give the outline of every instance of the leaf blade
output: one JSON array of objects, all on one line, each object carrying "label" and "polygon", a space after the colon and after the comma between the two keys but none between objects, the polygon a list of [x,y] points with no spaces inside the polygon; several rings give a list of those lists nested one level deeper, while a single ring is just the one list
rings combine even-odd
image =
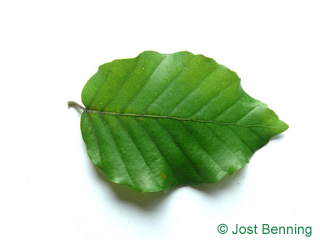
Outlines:
[{"label": "leaf blade", "polygon": [[252,98],[244,92],[240,84],[240,80],[236,73],[208,58],[201,55],[194,55],[189,52],[181,52],[169,55],[148,51],[140,54],[137,58],[118,60],[102,65],[97,72],[88,82],[82,92],[82,99],[86,109],[82,116],[81,127],[83,138],[87,145],[88,154],[93,163],[103,170],[112,181],[123,184],[142,192],[169,190],[178,185],[208,183],[216,182],[222,179],[225,175],[230,174],[239,169],[249,161],[249,157],[257,150],[263,146],[274,136],[286,130],[288,126],[279,119],[277,115],[264,104]]}]

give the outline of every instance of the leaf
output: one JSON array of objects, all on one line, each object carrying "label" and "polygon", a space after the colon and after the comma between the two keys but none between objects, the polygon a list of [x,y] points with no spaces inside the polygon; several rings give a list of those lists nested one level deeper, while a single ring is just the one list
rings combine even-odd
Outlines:
[{"label": "leaf", "polygon": [[[272,137],[284,131],[288,128],[266,104],[254,99],[244,92],[240,85],[240,80],[236,73],[208,58],[202,55],[195,55],[189,52],[180,52],[173,54],[162,54],[151,51],[147,51],[132,59],[115,60],[100,66],[98,71],[87,83],[82,92],[82,101],[85,107],[81,117],[81,129],[83,138],[87,146],[88,155],[94,164],[105,172],[111,181],[126,185],[141,192],[167,191],[178,185],[209,183],[216,182],[242,168],[252,154],[267,143]],[[75,106],[74,101],[68,104]]]}]

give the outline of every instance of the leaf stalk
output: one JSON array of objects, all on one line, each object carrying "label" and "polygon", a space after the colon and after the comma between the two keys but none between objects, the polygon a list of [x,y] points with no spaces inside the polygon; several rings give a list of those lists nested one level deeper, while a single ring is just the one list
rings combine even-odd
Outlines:
[{"label": "leaf stalk", "polygon": [[68,101],[68,105],[69,109],[71,107],[77,108],[75,109],[80,109],[84,111],[88,110],[79,104],[73,101]]}]

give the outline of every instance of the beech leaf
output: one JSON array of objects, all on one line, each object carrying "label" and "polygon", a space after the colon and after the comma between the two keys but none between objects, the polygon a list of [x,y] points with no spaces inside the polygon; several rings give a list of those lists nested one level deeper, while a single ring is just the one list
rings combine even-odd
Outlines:
[{"label": "beech leaf", "polygon": [[91,161],[106,174],[111,181],[128,186],[140,192],[168,191],[177,185],[191,185],[216,182],[242,168],[252,154],[267,143],[272,137],[285,131],[288,127],[267,105],[249,96],[242,88],[237,74],[210,58],[185,51],[172,54],[162,54],[152,51],[145,51],[135,58],[115,60],[100,66],[96,74],[92,76],[83,89],[82,100],[85,108],[74,102],[68,102],[69,106],[79,107],[83,110],[81,118],[81,131]]}]

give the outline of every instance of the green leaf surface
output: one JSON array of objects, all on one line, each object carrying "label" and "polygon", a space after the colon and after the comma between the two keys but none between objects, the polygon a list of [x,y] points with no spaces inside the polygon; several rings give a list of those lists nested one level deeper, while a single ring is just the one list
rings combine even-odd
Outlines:
[{"label": "green leaf surface", "polygon": [[244,92],[240,84],[240,80],[235,72],[202,55],[195,55],[189,52],[180,52],[172,54],[162,54],[151,51],[147,51],[132,59],[115,60],[100,66],[98,71],[87,83],[82,92],[82,101],[85,107],[81,117],[81,129],[83,138],[87,146],[88,155],[94,164],[105,172],[111,181],[126,185],[141,192],[167,191],[178,185],[209,183],[216,182],[242,168],[252,154],[267,143],[272,137],[284,131],[288,128],[266,104],[254,99]]}]

